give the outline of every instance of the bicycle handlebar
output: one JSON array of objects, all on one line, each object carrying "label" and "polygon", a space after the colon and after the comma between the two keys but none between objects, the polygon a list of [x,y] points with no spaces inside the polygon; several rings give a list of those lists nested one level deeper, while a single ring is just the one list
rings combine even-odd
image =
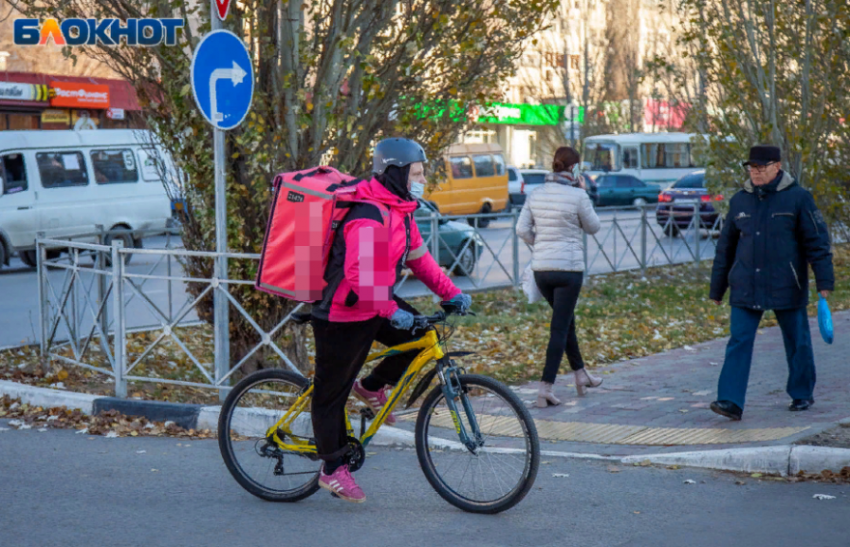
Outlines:
[{"label": "bicycle handlebar", "polygon": [[450,315],[476,315],[471,311],[461,314],[458,308],[455,304],[448,302],[441,302],[444,311],[439,311],[431,315],[420,315],[414,317],[414,322],[415,328],[422,328],[444,322]]}]

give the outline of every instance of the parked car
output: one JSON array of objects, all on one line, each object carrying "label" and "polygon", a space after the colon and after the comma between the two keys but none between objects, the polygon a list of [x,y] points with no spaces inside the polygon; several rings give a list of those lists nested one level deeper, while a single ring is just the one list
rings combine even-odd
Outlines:
[{"label": "parked car", "polygon": [[694,208],[698,203],[701,229],[710,229],[716,224],[719,214],[711,203],[724,199],[722,195],[710,195],[705,187],[705,169],[684,176],[674,183],[671,187],[660,194],[659,203],[656,209],[656,218],[659,225],[663,228],[666,235],[674,237],[682,230],[686,230],[691,226],[694,213]]},{"label": "parked car", "polygon": [[[160,147],[152,146],[145,130],[48,131],[0,131],[0,268],[15,251],[26,265],[36,265],[35,241],[37,232],[44,232],[48,238],[63,238],[93,232],[98,224],[103,225],[108,232],[105,240],[108,245],[113,238],[123,240],[125,247],[141,247],[141,231],[166,229],[171,219],[171,202],[164,188],[163,178],[155,163],[165,154]],[[49,250],[49,255],[56,256],[62,248]],[[93,237],[80,241],[95,242]]]},{"label": "parked car", "polygon": [[[477,144],[456,144],[451,146],[446,156],[447,178],[433,191],[428,194],[427,198],[442,214],[461,215],[485,214],[505,210],[508,205],[508,177],[501,147],[494,143],[481,143]],[[491,220],[488,216],[468,219],[471,226],[476,223],[481,227],[486,227]]]},{"label": "parked car", "polygon": [[[546,174],[550,171],[538,169],[524,169],[520,170],[512,167],[508,169],[515,169],[517,173],[517,177],[522,183],[518,186],[512,186],[510,197],[510,208],[521,208],[525,202],[527,194],[544,183]],[[581,176],[584,182],[585,188],[589,193],[593,182],[592,177],[582,173]]]},{"label": "parked car", "polygon": [[641,206],[651,203],[657,203],[659,194],[661,190],[659,186],[646,183],[631,175],[617,175],[607,174],[598,176],[588,190],[589,195],[595,206],[599,207],[614,206]]},{"label": "parked car", "polygon": [[516,170],[517,177],[519,181],[519,185],[512,186],[510,192],[510,208],[520,208],[524,205],[527,193],[538,187],[544,183],[545,176],[549,171],[541,169],[521,169],[511,168]]},{"label": "parked car", "polygon": [[[438,221],[440,242],[439,255],[434,257],[441,267],[451,267],[458,260],[457,266],[452,270],[455,275],[467,275],[473,271],[475,265],[483,250],[484,244],[482,238],[473,227],[462,222],[448,220],[441,218]],[[415,219],[423,240],[428,241],[432,228],[431,213],[440,214],[430,203],[420,200],[419,207],[414,214]]]},{"label": "parked car", "polygon": [[512,166],[507,166],[508,178],[508,187],[509,197],[508,210],[515,208],[521,208],[524,201],[524,196],[522,192],[522,189],[524,182],[523,176],[519,168]]}]

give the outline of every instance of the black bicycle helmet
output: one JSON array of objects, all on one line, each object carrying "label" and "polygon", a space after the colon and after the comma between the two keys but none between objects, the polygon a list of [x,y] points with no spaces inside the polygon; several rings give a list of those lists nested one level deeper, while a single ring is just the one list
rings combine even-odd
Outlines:
[{"label": "black bicycle helmet", "polygon": [[383,174],[388,166],[395,166],[401,168],[417,162],[427,163],[427,156],[423,148],[417,143],[409,139],[401,138],[391,138],[380,141],[376,146],[373,155],[373,173],[377,175]]}]

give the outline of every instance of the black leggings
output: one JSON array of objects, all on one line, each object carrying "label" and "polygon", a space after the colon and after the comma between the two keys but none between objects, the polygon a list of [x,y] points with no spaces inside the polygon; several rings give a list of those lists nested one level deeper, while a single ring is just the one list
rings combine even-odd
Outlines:
[{"label": "black leggings", "polygon": [[557,271],[535,271],[534,276],[540,292],[549,303],[553,310],[552,318],[550,324],[550,338],[547,349],[545,366],[542,377],[543,382],[554,383],[565,351],[572,371],[584,368],[584,364],[577,339],[574,313],[583,281],[583,272]]},{"label": "black leggings", "polygon": [[[317,450],[320,457],[329,462],[337,460],[348,451],[347,436],[345,424],[345,405],[355,381],[375,340],[387,346],[397,345],[419,338],[422,332],[414,333],[393,328],[388,319],[376,317],[366,321],[354,322],[330,322],[313,318],[312,323],[316,347],[316,360],[311,415]],[[395,385],[418,353],[413,351],[387,357],[369,374],[368,383],[374,385]],[[415,309],[401,299],[395,298],[399,307],[414,314],[420,315]]]}]

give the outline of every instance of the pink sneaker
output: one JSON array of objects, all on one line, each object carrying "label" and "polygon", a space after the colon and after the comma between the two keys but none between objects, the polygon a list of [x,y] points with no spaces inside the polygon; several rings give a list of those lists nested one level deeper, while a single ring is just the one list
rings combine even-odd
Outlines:
[{"label": "pink sneaker", "polygon": [[361,488],[357,485],[349,471],[348,465],[342,465],[329,475],[325,474],[323,466],[319,479],[319,486],[329,491],[345,501],[357,503],[365,502],[366,498],[364,493]]},{"label": "pink sneaker", "polygon": [[[388,400],[386,392],[388,388],[387,386],[377,391],[372,391],[366,390],[358,378],[353,387],[353,391],[357,397],[367,404],[376,415],[379,413]],[[391,425],[396,422],[395,416],[391,413],[386,416],[385,424]]]}]

